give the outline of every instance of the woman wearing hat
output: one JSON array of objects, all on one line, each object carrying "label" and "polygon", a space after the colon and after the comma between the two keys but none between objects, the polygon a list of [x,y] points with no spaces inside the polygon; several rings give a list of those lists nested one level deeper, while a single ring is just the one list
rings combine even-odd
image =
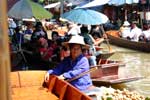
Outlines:
[{"label": "woman wearing hat", "polygon": [[[82,36],[77,35],[75,36],[71,36],[73,37],[69,40],[70,41],[64,44],[69,45],[70,49],[70,56],[63,59],[58,66],[53,69],[50,70],[46,73],[45,78],[46,83],[49,79],[49,75],[51,74],[58,75],[58,78],[61,79],[65,80],[66,79],[68,80],[73,78],[82,73],[89,70],[90,66],[89,65],[88,59],[84,56],[82,52],[82,48],[89,48],[87,47],[89,46],[85,45],[84,40]],[[82,91],[84,91],[88,89],[93,86],[92,81],[90,77],[90,74],[87,74],[77,79],[70,82],[70,84],[71,84],[78,89]]]}]

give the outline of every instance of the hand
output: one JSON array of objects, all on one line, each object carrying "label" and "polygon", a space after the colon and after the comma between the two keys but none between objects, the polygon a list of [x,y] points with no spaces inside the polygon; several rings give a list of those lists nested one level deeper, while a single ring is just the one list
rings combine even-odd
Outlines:
[{"label": "hand", "polygon": [[47,72],[45,76],[44,81],[47,82],[49,81],[49,73]]},{"label": "hand", "polygon": [[59,79],[64,80],[66,78],[62,75],[58,76]]}]

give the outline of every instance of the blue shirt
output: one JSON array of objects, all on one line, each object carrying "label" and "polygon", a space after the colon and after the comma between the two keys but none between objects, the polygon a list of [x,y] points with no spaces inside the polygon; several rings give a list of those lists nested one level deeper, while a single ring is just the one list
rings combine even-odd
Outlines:
[{"label": "blue shirt", "polygon": [[[89,68],[89,64],[88,59],[81,54],[78,58],[77,56],[77,59],[73,61],[72,60],[70,57],[65,58],[57,67],[53,69],[48,71],[49,74],[59,75],[63,74],[63,75],[66,79],[70,79],[73,78],[78,75],[84,72],[89,70],[90,66]],[[86,90],[88,87],[92,85],[92,81],[90,77],[90,74],[87,74],[77,79],[70,82],[71,84],[77,88],[82,91]]]}]

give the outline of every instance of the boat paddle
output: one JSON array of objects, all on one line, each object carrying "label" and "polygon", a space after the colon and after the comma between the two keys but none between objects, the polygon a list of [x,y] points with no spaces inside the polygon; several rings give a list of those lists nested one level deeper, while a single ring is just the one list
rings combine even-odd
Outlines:
[{"label": "boat paddle", "polygon": [[[112,53],[112,48],[110,46],[109,40],[107,38],[105,39],[110,53],[111,51]],[[106,38],[107,36],[104,30],[103,25],[100,26],[100,27],[102,31],[102,32],[105,36]]]},{"label": "boat paddle", "polygon": [[95,65],[97,66],[92,66],[89,70],[82,73],[73,78],[65,80],[68,82],[74,81],[75,80],[85,75],[98,69],[99,65]]},{"label": "boat paddle", "polygon": [[[82,73],[74,77],[75,78],[68,79],[65,81],[69,82],[73,81],[85,75],[90,73],[91,72],[95,71],[96,70],[100,67],[104,68],[107,67],[113,66],[122,65],[117,63],[115,64],[116,63],[112,64],[114,63],[110,64],[102,64],[94,66],[91,66],[89,70]],[[123,65],[124,65],[124,64],[123,63]]]}]

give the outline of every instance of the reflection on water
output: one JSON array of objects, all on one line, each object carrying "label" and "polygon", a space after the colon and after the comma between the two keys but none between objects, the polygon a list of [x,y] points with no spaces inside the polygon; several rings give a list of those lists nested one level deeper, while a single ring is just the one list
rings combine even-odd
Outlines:
[{"label": "reflection on water", "polygon": [[[125,69],[122,70],[120,67],[119,71],[120,70],[119,74],[124,73],[127,75],[138,76],[143,76],[146,78],[142,79],[141,79],[137,81],[129,82],[124,84],[126,88],[131,89],[129,90],[134,90],[145,96],[150,96],[150,53],[145,53],[137,51],[130,50],[128,49],[122,48],[115,46],[111,46],[114,51],[115,49],[116,53],[108,59],[116,60],[120,60],[126,63]],[[103,47],[105,46],[103,45],[102,45]]]}]

